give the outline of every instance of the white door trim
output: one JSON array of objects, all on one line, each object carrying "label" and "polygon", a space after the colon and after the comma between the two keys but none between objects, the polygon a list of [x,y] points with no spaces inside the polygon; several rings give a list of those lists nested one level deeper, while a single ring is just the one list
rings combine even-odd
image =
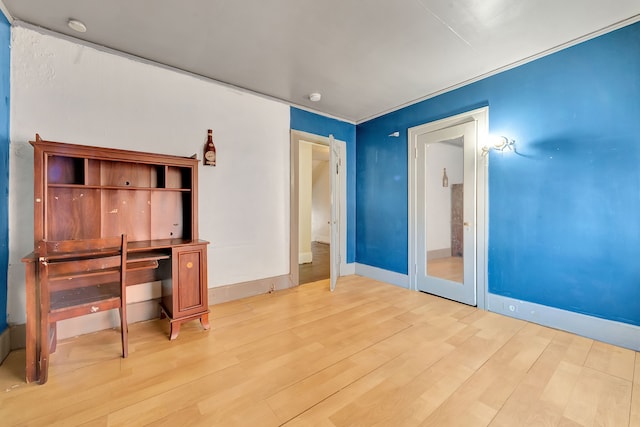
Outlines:
[{"label": "white door trim", "polygon": [[417,244],[416,233],[417,225],[416,204],[417,194],[416,171],[416,157],[417,139],[419,135],[436,131],[468,122],[477,121],[476,156],[477,171],[476,184],[476,216],[477,220],[476,235],[476,291],[478,308],[486,309],[486,303],[488,290],[487,271],[488,202],[488,156],[482,156],[481,148],[488,134],[488,122],[489,106],[478,109],[436,121],[413,127],[408,130],[408,138],[407,142],[408,152],[408,213],[409,217],[408,226],[408,265],[409,289],[417,290],[416,270],[417,264]]},{"label": "white door trim", "polygon": [[[292,287],[299,285],[298,258],[298,236],[299,232],[298,223],[298,216],[299,202],[298,192],[299,186],[298,182],[299,178],[299,160],[298,155],[300,142],[304,141],[321,145],[330,146],[330,138],[301,131],[291,130],[290,179],[290,262],[289,275]],[[342,166],[338,185],[340,186],[338,193],[339,195],[338,207],[339,213],[339,240],[340,272],[344,272],[346,265],[346,168],[347,161],[346,156],[346,142],[340,140],[334,139],[336,147],[339,153]],[[335,189],[331,189],[333,195]]]}]

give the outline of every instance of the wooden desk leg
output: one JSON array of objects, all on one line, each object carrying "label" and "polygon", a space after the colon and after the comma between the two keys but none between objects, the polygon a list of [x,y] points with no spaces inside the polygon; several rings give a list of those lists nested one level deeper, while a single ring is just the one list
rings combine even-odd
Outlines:
[{"label": "wooden desk leg", "polygon": [[200,319],[201,324],[204,330],[209,330],[210,328],[210,326],[208,318],[208,313],[201,316]]},{"label": "wooden desk leg", "polygon": [[172,321],[170,324],[171,330],[170,337],[170,341],[176,339],[179,334],[181,326],[181,322],[179,321]]}]

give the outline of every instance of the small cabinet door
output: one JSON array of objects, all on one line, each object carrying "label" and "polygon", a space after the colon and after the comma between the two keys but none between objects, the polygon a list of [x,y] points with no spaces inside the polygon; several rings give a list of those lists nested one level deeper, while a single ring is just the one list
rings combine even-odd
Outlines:
[{"label": "small cabinet door", "polygon": [[[173,294],[171,297],[171,307],[167,307],[171,313],[170,314],[173,319],[193,316],[208,311],[207,290],[207,272],[206,245],[193,245],[173,248],[172,276],[173,288]],[[166,306],[170,301],[165,301]]]}]

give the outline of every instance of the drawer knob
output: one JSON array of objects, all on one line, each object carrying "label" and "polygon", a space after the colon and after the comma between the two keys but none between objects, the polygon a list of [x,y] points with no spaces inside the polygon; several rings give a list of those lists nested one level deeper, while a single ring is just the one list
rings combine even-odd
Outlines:
[{"label": "drawer knob", "polygon": [[190,269],[193,267],[193,263],[191,262],[187,262],[186,266],[189,270]]}]

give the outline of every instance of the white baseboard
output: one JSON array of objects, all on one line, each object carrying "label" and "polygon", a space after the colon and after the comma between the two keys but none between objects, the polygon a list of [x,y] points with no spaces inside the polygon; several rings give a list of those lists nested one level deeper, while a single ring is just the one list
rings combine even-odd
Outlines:
[{"label": "white baseboard", "polygon": [[438,259],[443,258],[447,258],[452,256],[451,248],[442,248],[444,249],[439,249],[435,250],[427,251],[427,259],[430,260]]},{"label": "white baseboard", "polygon": [[596,340],[631,349],[635,351],[640,351],[640,327],[633,325],[604,319],[524,301],[488,293],[487,309],[490,311],[572,333]]},{"label": "white baseboard", "polygon": [[14,325],[10,325],[10,329],[11,351],[21,349],[26,347],[26,324],[16,324]]},{"label": "white baseboard", "polygon": [[356,263],[341,263],[340,266],[340,276],[345,276],[352,275],[356,274]]},{"label": "white baseboard", "polygon": [[[288,288],[292,286],[289,274],[247,282],[208,289],[208,301],[211,305]],[[58,322],[57,327],[58,340],[112,328],[119,328],[119,316],[116,310],[111,310],[104,312],[87,315]],[[26,324],[13,325],[0,334],[0,362],[12,350],[24,348],[26,341]],[[153,299],[127,304],[127,319],[129,324],[159,318],[159,298]]]},{"label": "white baseboard", "polygon": [[358,263],[355,263],[355,274],[359,275],[383,282],[384,282],[408,289],[409,287],[409,279],[408,275],[394,272],[376,267]]},{"label": "white baseboard", "polygon": [[[107,329],[115,328],[119,328],[120,324],[120,320],[118,310],[109,310],[107,311],[64,320],[57,322],[57,330],[58,340]],[[159,304],[159,298],[127,304],[127,320],[128,324],[158,318],[160,313]]]},{"label": "white baseboard", "polygon": [[312,252],[300,252],[299,255],[299,264],[311,263],[312,261],[313,256]]},{"label": "white baseboard", "polygon": [[235,300],[267,293],[292,287],[291,279],[289,274],[240,283],[216,287],[208,289],[208,301],[210,306],[213,305]]}]

